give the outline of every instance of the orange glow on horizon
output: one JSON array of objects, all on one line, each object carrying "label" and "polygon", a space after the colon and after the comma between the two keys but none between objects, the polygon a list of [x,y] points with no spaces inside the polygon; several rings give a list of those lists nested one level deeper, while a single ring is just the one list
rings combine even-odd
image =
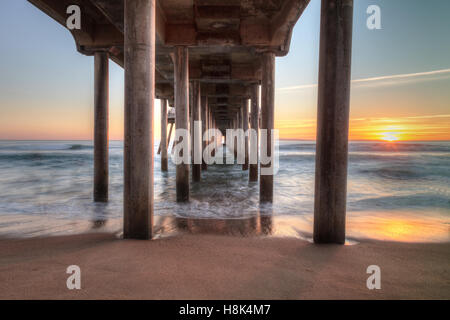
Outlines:
[{"label": "orange glow on horizon", "polygon": [[386,135],[384,135],[381,139],[381,140],[389,142],[392,142],[399,141],[399,138],[394,135],[390,134],[391,133],[386,133]]},{"label": "orange glow on horizon", "polygon": [[[350,140],[366,140],[392,142],[403,141],[425,141],[442,140],[446,141],[450,140],[450,116],[446,115],[440,116],[427,116],[405,117],[379,118],[356,118],[350,120],[349,137]],[[316,139],[316,119],[291,119],[287,120],[281,119],[277,119],[275,126],[279,131],[280,139],[291,139],[312,140]]]},{"label": "orange glow on horizon", "polygon": [[[93,115],[90,106],[83,109],[72,108],[56,113],[44,108],[35,108],[27,113],[14,109],[4,113],[0,120],[0,140],[91,140],[93,135]],[[450,114],[442,114],[440,115],[417,115],[398,117],[374,118],[376,117],[351,118],[349,126],[349,140],[364,140],[389,142],[406,141],[429,141],[438,140],[450,141]],[[275,128],[279,130],[279,138],[283,140],[307,140],[314,141],[316,137],[316,119],[314,115],[304,116],[300,114],[293,114],[280,112],[275,121]],[[110,140],[123,140],[123,110],[115,105],[110,111],[109,136]],[[160,140],[160,111],[159,102],[155,105],[154,124],[154,140]]]},{"label": "orange glow on horizon", "polygon": [[379,129],[383,131],[386,130],[385,132],[381,132],[380,135],[381,135],[380,139],[384,141],[392,142],[401,140],[401,134],[402,136],[401,127],[399,126],[389,126],[385,128],[383,127],[382,127]]}]

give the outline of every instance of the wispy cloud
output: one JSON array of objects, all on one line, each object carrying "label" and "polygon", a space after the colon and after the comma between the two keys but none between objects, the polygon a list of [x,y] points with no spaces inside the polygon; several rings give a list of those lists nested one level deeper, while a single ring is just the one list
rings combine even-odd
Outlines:
[{"label": "wispy cloud", "polygon": [[450,114],[444,114],[442,115],[432,115],[422,116],[406,117],[409,119],[423,119],[440,118],[450,118]]},{"label": "wispy cloud", "polygon": [[[442,69],[438,70],[416,73],[391,75],[359,79],[352,80],[352,84],[358,86],[378,86],[393,85],[421,81],[430,81],[440,79],[442,79],[442,76],[446,77],[450,77],[450,69]],[[277,90],[282,91],[294,91],[306,89],[315,88],[319,85],[316,84],[305,84],[307,85],[302,85],[280,88]]]}]

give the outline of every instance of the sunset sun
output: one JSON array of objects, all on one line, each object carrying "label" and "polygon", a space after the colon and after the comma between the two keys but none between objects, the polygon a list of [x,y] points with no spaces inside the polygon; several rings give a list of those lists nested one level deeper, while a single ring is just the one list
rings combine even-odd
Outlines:
[{"label": "sunset sun", "polygon": [[400,140],[398,133],[385,132],[387,133],[383,133],[381,137],[381,140],[390,142],[394,142]]},{"label": "sunset sun", "polygon": [[385,126],[378,128],[378,139],[388,142],[394,142],[405,139],[404,138],[405,130],[405,126],[396,124],[397,125],[391,125]]}]

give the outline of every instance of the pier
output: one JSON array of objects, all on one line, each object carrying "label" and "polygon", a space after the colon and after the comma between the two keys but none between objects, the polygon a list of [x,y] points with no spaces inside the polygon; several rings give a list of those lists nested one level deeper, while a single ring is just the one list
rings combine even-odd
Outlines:
[{"label": "pier", "polygon": [[[194,139],[195,121],[201,121],[200,132],[205,133],[209,129],[218,129],[224,136],[227,129],[267,129],[267,135],[244,137],[245,160],[242,169],[247,171],[249,182],[259,181],[260,203],[273,202],[273,175],[261,173],[260,169],[269,168],[271,163],[258,165],[259,144],[266,144],[269,160],[273,157],[271,149],[275,115],[275,59],[288,54],[293,30],[310,0],[160,0],[27,0],[66,28],[67,8],[71,5],[79,6],[81,14],[80,29],[69,30],[74,38],[77,50],[82,54],[95,57],[94,115],[94,201],[108,202],[108,59],[123,67],[125,72],[124,177],[124,237],[134,239],[152,239],[154,202],[153,187],[154,160],[153,141],[154,100],[161,99],[161,170],[168,171],[168,151],[173,128],[191,130],[191,141],[183,141],[175,132],[174,143],[189,143],[189,154],[205,150],[209,142]],[[321,18],[316,159],[314,220],[314,242],[319,243],[345,243],[346,196],[353,6],[353,0],[322,0]],[[195,183],[201,183],[202,175],[207,174],[208,165],[204,161],[200,164],[176,164],[176,202],[190,201],[190,176]],[[175,108],[175,117],[168,115],[169,107]],[[218,137],[210,137],[209,141],[221,144]]]}]

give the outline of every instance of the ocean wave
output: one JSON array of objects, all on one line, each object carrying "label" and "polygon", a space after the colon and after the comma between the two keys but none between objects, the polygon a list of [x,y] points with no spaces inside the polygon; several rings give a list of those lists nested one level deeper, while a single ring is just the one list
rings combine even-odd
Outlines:
[{"label": "ocean wave", "polygon": [[33,166],[39,162],[46,161],[44,162],[51,161],[59,161],[82,160],[88,160],[92,158],[92,155],[88,154],[83,154],[79,155],[60,153],[50,153],[32,152],[27,153],[22,153],[10,154],[6,153],[4,154],[0,154],[0,162],[23,162],[28,163]]},{"label": "ocean wave", "polygon": [[411,208],[409,209],[419,208],[423,209],[427,208],[442,209],[450,210],[450,201],[448,197],[444,195],[442,196],[435,194],[417,194],[413,196],[409,195],[389,196],[385,196],[362,199],[354,201],[349,201],[348,206],[349,210],[367,210],[368,208],[375,209],[404,209]]},{"label": "ocean wave", "polygon": [[385,179],[396,180],[410,180],[415,179],[440,181],[443,179],[450,178],[450,171],[445,162],[435,165],[416,163],[396,163],[392,163],[388,166],[385,165],[381,167],[379,165],[374,167],[369,165],[360,165],[357,167],[350,165],[350,170],[354,169],[360,175],[369,177],[373,176]]},{"label": "ocean wave", "polygon": [[[383,152],[395,154],[398,153],[423,152],[431,152],[450,153],[450,142],[430,142],[426,143],[400,142],[393,143],[377,142],[351,142],[349,144],[349,152]],[[315,152],[316,148],[316,142],[294,143],[280,142],[279,147],[280,151],[310,151]]]},{"label": "ocean wave", "polygon": [[311,143],[292,143],[286,144],[280,143],[279,147],[280,151],[287,151],[291,150],[300,151],[311,151],[315,152],[316,146],[317,145],[313,142],[309,142]]},{"label": "ocean wave", "polygon": [[25,142],[18,143],[8,142],[0,144],[0,151],[9,152],[19,152],[26,151],[31,152],[29,151],[40,152],[50,151],[83,150],[89,150],[93,149],[93,145],[87,144],[75,143],[71,144],[58,142],[36,143],[23,143]]},{"label": "ocean wave", "polygon": [[75,144],[71,145],[67,148],[65,149],[68,150],[89,150],[93,149],[93,146],[87,145],[78,144]]},{"label": "ocean wave", "polygon": [[439,143],[439,144],[431,142],[429,143],[419,143],[401,142],[391,143],[379,142],[369,143],[349,142],[349,151],[360,152],[387,152],[392,153],[409,152],[439,152],[450,153],[450,143]]},{"label": "ocean wave", "polygon": [[399,167],[382,167],[384,168],[361,169],[359,171],[360,174],[365,175],[374,175],[383,178],[388,179],[403,180],[416,179],[425,177],[428,173],[419,171],[411,168]]},{"label": "ocean wave", "polygon": [[[79,141],[39,142],[0,142],[0,218],[2,213],[52,214],[67,218],[76,217],[95,217],[99,214],[117,217],[122,215],[123,201],[123,143],[114,141],[110,145],[110,201],[105,209],[92,204],[93,162],[92,143]],[[215,218],[237,218],[257,213],[292,215],[312,217],[314,200],[315,144],[300,141],[286,145],[280,145],[279,172],[274,178],[274,204],[266,208],[259,208],[259,184],[248,183],[248,173],[238,165],[218,166],[212,165],[203,173],[201,183],[191,183],[191,204],[183,205],[176,203],[176,166],[169,159],[169,173],[162,173],[159,169],[160,157],[155,154],[154,188],[155,200],[155,214]],[[379,146],[372,148],[365,143],[352,143],[349,164],[349,210],[355,210],[362,215],[364,211],[417,208],[421,212],[450,211],[450,180],[449,153],[426,152],[420,153],[403,152],[375,151]],[[448,143],[443,143],[442,147],[433,146],[434,150],[445,150]],[[424,144],[415,143],[415,149]],[[353,151],[359,148],[367,151]],[[158,146],[155,142],[155,153]]]}]

